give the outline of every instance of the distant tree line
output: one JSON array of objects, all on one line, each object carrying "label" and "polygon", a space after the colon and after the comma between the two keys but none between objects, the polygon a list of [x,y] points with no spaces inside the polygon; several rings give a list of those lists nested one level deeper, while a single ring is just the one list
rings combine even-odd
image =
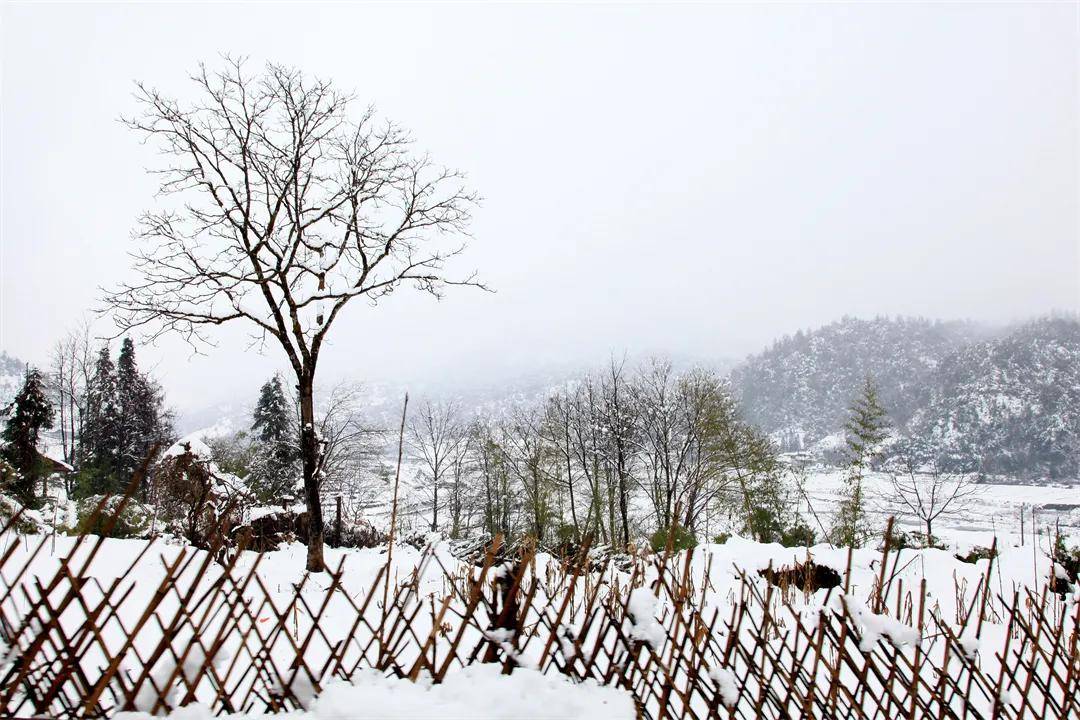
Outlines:
[{"label": "distant tree line", "polygon": [[[48,491],[45,481],[54,470],[62,469],[67,495],[75,497],[116,493],[126,487],[136,469],[152,458],[152,451],[169,443],[173,438],[173,415],[166,407],[161,386],[137,366],[134,341],[124,338],[115,361],[107,343],[94,352],[88,326],[73,332],[55,346],[48,373],[28,366],[22,387],[5,411],[2,455],[7,464],[5,490],[18,497],[24,504],[36,505]],[[55,428],[58,437],[47,439],[59,445],[47,455],[45,432]],[[57,460],[68,468],[57,468]]]},{"label": "distant tree line", "polygon": [[798,476],[781,462],[774,444],[758,430],[742,420],[724,377],[701,368],[678,373],[667,360],[654,360],[632,370],[615,361],[606,370],[554,391],[543,400],[519,403],[496,416],[470,418],[455,402],[422,402],[407,423],[407,440],[422,490],[426,491],[432,527],[456,537],[476,532],[514,536],[526,535],[552,544],[590,540],[624,547],[642,535],[686,531],[707,537],[724,532],[737,532],[764,542],[812,543],[814,532],[798,518]]}]

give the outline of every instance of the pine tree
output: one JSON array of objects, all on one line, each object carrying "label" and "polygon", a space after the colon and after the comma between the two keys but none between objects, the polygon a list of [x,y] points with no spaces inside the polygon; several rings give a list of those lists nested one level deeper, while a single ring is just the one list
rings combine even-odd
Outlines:
[{"label": "pine tree", "polygon": [[164,405],[164,396],[159,386],[138,370],[133,342],[125,337],[116,365],[112,360],[107,346],[101,349],[87,392],[87,404],[82,431],[79,438],[80,468],[80,492],[86,495],[112,493],[126,488],[134,473],[143,463],[153,447],[165,444],[172,438],[172,420]]},{"label": "pine tree", "polygon": [[37,447],[40,431],[52,426],[55,411],[48,397],[44,381],[40,371],[28,367],[24,384],[6,411],[9,417],[2,434],[4,444],[2,452],[3,456],[16,470],[11,489],[26,506],[34,501],[36,481],[43,471],[41,460]]},{"label": "pine tree", "polygon": [[116,404],[118,415],[117,440],[117,464],[115,471],[121,483],[126,483],[144,462],[154,446],[167,441],[171,435],[171,419],[164,409],[164,399],[159,387],[149,378],[139,372],[135,357],[135,345],[129,338],[125,338],[122,344],[116,370]]},{"label": "pine tree", "polygon": [[252,429],[256,436],[259,447],[249,481],[253,490],[262,501],[281,500],[283,495],[291,490],[298,476],[297,431],[295,425],[295,411],[283,389],[280,376],[276,374],[261,387],[259,398],[253,413]]},{"label": "pine tree", "polygon": [[881,445],[888,435],[889,422],[887,414],[880,401],[875,383],[871,377],[867,377],[860,393],[851,405],[849,420],[845,423],[848,469],[844,494],[839,505],[832,532],[834,544],[859,548],[867,540],[871,532],[866,515],[866,501],[863,481],[867,470],[877,455]]},{"label": "pine tree", "polygon": [[87,391],[86,415],[80,438],[80,491],[86,495],[110,492],[115,489],[114,477],[118,462],[120,440],[119,415],[116,399],[116,371],[107,346],[102,346]]}]

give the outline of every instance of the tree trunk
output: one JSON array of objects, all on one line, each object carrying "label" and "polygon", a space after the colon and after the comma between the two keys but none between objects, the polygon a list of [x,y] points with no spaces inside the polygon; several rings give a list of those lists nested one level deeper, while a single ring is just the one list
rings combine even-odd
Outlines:
[{"label": "tree trunk", "polygon": [[298,388],[300,399],[301,422],[300,435],[300,445],[303,473],[304,493],[308,517],[307,570],[311,572],[321,572],[325,570],[324,555],[324,527],[319,490],[319,444],[316,435],[313,399],[313,373],[307,371],[300,379]]},{"label": "tree trunk", "polygon": [[438,475],[436,474],[436,478],[433,484],[433,517],[431,525],[431,532],[437,532],[438,524],[438,507],[439,509],[438,500]]},{"label": "tree trunk", "polygon": [[626,552],[629,545],[628,502],[628,490],[626,479],[626,474],[622,457],[622,452],[620,449],[619,466],[618,470],[619,478],[619,504],[621,524],[622,551]]}]

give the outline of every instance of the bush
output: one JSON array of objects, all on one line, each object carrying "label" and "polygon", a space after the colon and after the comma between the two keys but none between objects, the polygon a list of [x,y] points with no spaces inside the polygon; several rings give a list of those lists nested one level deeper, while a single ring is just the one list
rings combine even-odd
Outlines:
[{"label": "bush", "polygon": [[20,502],[10,495],[0,494],[0,528],[4,527],[18,512],[23,511],[18,520],[11,529],[18,534],[44,534],[52,531],[42,520],[40,513],[36,511],[24,508]]},{"label": "bush", "polygon": [[[1073,592],[1073,587],[1080,579],[1080,547],[1075,547],[1068,549],[1062,536],[1058,534],[1055,540],[1051,557],[1054,563],[1049,581],[1049,590],[1063,597]],[[1064,573],[1064,577],[1060,576],[1057,571],[1059,567]]]},{"label": "bush", "polygon": [[784,547],[810,547],[817,543],[816,535],[812,528],[805,524],[796,522],[793,526],[781,531],[780,542]]},{"label": "bush", "polygon": [[557,527],[555,534],[558,546],[575,546],[580,544],[581,540],[580,534],[574,525],[567,523],[563,523]]},{"label": "bush", "polygon": [[[355,548],[373,548],[385,545],[388,541],[388,534],[377,529],[369,522],[362,520],[343,524],[341,539],[333,538],[338,547]],[[332,528],[328,534],[333,537],[336,533]]]},{"label": "bush", "polygon": [[786,547],[808,547],[814,545],[816,541],[816,536],[813,530],[807,525],[797,520],[792,525],[787,525],[777,514],[766,507],[755,507],[751,513],[746,529],[751,537],[762,543],[778,543]]},{"label": "bush", "polygon": [[697,540],[693,533],[677,524],[670,528],[659,529],[650,536],[650,544],[654,552],[661,552],[666,550],[669,544],[669,534],[671,549],[676,552],[690,549],[696,546]]},{"label": "bush", "polygon": [[890,550],[917,549],[937,549],[944,550],[948,548],[936,537],[930,536],[928,539],[925,534],[915,531],[908,532],[894,529],[888,537]]},{"label": "bush", "polygon": [[181,441],[168,450],[154,467],[151,477],[151,492],[162,519],[172,533],[186,538],[191,545],[204,549],[216,548],[227,543],[231,530],[239,523],[240,509],[250,500],[250,493],[241,478],[222,471],[209,458],[209,448],[197,441]]},{"label": "bush", "polygon": [[[148,536],[153,516],[153,507],[131,499],[120,509],[123,497],[118,495],[102,496],[96,495],[83,498],[78,504],[76,533],[81,534],[94,534],[116,538],[144,538]],[[107,498],[101,512],[95,512],[103,497]],[[115,516],[116,522],[109,528],[110,523]]]},{"label": "bush", "polygon": [[988,560],[996,557],[997,551],[991,548],[983,546],[976,546],[965,555],[957,554],[954,556],[962,562],[974,564],[980,560],[986,559]]},{"label": "bush", "polygon": [[758,574],[763,577],[771,584],[781,587],[797,588],[809,592],[841,586],[842,578],[839,572],[830,567],[815,563],[812,559],[802,563],[796,563],[792,566],[777,569],[767,568],[759,570]]},{"label": "bush", "polygon": [[560,557],[569,558],[574,556],[580,551],[583,539],[581,534],[574,525],[567,523],[562,523],[554,530],[554,544],[547,549],[553,554]]}]

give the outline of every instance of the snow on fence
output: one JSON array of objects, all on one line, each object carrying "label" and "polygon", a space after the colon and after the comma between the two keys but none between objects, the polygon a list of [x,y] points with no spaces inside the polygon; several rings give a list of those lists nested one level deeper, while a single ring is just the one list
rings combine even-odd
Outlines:
[{"label": "snow on fence", "polygon": [[[387,565],[358,593],[344,585],[344,570],[300,577],[292,588],[269,587],[259,568],[264,556],[182,548],[156,554],[151,541],[117,573],[94,573],[106,560],[108,540],[82,535],[57,553],[53,537],[14,536],[13,521],[4,528],[0,572],[0,711],[2,717],[104,717],[124,709],[162,714],[196,700],[218,712],[281,711],[307,707],[327,684],[365,672],[438,683],[463,666],[489,662],[508,674],[521,667],[622,688],[632,695],[640,717],[655,718],[1052,718],[1077,717],[1080,674],[1077,640],[1080,605],[1048,591],[1018,591],[1004,597],[990,588],[990,571],[978,588],[957,588],[955,616],[947,622],[925,587],[905,588],[896,567],[899,554],[884,547],[875,583],[861,598],[851,584],[851,559],[838,587],[812,592],[814,572],[743,574],[722,603],[693,553],[657,556],[624,573],[583,551],[573,562],[548,561],[528,549],[507,552],[497,541],[470,564],[430,547],[407,577],[395,578]],[[51,565],[40,559],[55,552]]]}]

